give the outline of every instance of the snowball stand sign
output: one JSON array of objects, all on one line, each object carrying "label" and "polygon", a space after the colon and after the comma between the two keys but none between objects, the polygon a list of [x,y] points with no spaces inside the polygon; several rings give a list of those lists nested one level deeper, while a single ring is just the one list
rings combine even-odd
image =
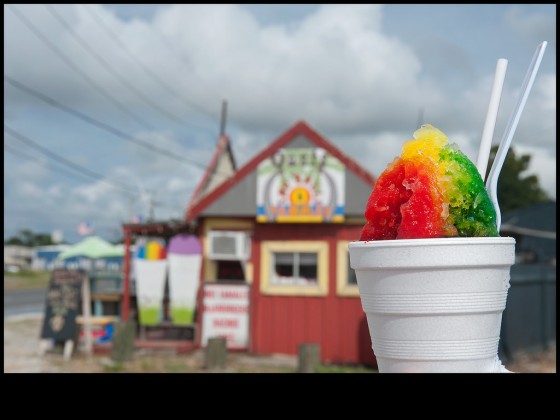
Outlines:
[{"label": "snowball stand sign", "polygon": [[206,347],[210,338],[221,337],[226,338],[226,345],[228,349],[248,349],[249,327],[249,285],[227,284],[205,284],[203,292],[203,308],[202,331],[201,346]]}]

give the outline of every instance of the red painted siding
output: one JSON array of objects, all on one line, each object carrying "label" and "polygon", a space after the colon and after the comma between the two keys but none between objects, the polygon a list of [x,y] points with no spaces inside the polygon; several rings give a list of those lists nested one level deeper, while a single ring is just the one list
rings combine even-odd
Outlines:
[{"label": "red painted siding", "polygon": [[[256,224],[253,240],[254,277],[251,320],[251,351],[260,354],[271,354],[275,353],[297,355],[299,345],[305,343],[315,343],[320,345],[322,363],[348,363],[372,366],[376,364],[371,347],[371,343],[366,320],[359,297],[341,297],[336,295],[336,240],[357,240],[362,226],[316,224]],[[282,296],[261,295],[260,290],[260,243],[269,240],[284,240],[297,241],[301,240],[326,241],[329,245],[328,295],[324,297]]]}]

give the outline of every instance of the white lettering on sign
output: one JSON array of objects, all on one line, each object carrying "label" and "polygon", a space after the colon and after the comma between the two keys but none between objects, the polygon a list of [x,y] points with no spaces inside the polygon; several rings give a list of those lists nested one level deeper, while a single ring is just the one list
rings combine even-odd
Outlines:
[{"label": "white lettering on sign", "polygon": [[203,294],[203,303],[202,332],[201,345],[206,348],[209,338],[222,337],[226,339],[226,344],[227,348],[236,349],[244,349],[248,348],[249,325],[249,286],[244,284],[240,285],[212,284],[205,284]]}]

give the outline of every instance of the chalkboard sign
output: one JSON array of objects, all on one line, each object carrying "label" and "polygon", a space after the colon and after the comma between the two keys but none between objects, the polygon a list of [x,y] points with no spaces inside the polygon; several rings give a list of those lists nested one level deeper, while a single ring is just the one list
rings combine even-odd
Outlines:
[{"label": "chalkboard sign", "polygon": [[81,287],[86,275],[85,270],[54,269],[52,274],[49,286],[47,291],[45,315],[41,334],[41,338],[45,339],[50,338],[58,341],[74,340],[77,335],[77,331],[76,318],[80,311]]}]

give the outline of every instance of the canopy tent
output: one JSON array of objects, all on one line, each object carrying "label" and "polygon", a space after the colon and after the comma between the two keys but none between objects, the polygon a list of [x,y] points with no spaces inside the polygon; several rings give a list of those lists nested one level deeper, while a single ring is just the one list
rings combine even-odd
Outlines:
[{"label": "canopy tent", "polygon": [[90,236],[67,249],[59,254],[57,258],[63,260],[68,258],[81,256],[93,259],[115,257],[124,257],[124,247],[112,244],[97,236]]}]

